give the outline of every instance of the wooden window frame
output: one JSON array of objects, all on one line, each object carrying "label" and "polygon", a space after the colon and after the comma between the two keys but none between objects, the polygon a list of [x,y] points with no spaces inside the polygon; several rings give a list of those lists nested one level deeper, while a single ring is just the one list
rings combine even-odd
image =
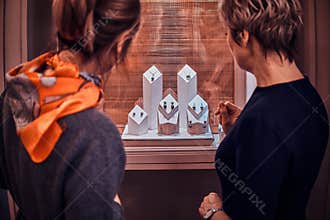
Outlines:
[{"label": "wooden window frame", "polygon": [[[0,44],[1,48],[0,55],[0,69],[1,73],[0,80],[0,89],[2,93],[4,86],[5,82],[4,77],[5,73],[11,68],[27,60],[27,5],[27,0],[4,0],[0,2],[1,11],[0,12]],[[8,195],[8,199],[10,215],[10,219],[14,220],[18,209],[9,192]],[[19,15],[19,18],[16,16]]]}]

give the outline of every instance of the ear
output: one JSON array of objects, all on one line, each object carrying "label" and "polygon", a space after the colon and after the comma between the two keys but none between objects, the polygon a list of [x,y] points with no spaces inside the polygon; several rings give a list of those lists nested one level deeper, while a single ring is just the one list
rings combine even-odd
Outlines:
[{"label": "ear", "polygon": [[250,39],[250,35],[248,31],[244,30],[241,32],[240,31],[241,46],[246,48],[247,46],[248,48],[248,44]]}]

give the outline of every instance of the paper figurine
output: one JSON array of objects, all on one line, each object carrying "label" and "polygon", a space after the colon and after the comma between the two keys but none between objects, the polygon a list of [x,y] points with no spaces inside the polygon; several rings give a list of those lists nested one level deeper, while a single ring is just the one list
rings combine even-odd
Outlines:
[{"label": "paper figurine", "polygon": [[186,120],[188,125],[187,126],[188,133],[192,135],[199,135],[204,134],[208,132],[209,124],[209,110],[207,102],[200,96],[196,95],[191,101],[188,105],[187,114],[187,118]]},{"label": "paper figurine", "polygon": [[157,109],[160,102],[162,98],[163,82],[163,77],[161,72],[154,66],[153,66],[143,74],[143,107],[144,109],[148,115],[148,127],[150,130],[157,129]]},{"label": "paper figurine", "polygon": [[147,133],[148,131],[148,114],[138,105],[136,105],[131,111],[128,115],[128,134],[135,135],[142,135]]},{"label": "paper figurine", "polygon": [[161,101],[158,107],[158,133],[162,135],[170,135],[174,134],[179,133],[179,107],[176,94],[175,93],[172,89],[168,89],[165,93],[164,97]]},{"label": "paper figurine", "polygon": [[188,104],[197,94],[197,74],[189,65],[185,65],[183,69],[179,71],[177,78],[178,100],[179,104],[180,122],[180,128],[186,128],[187,126],[187,113],[186,115]]}]

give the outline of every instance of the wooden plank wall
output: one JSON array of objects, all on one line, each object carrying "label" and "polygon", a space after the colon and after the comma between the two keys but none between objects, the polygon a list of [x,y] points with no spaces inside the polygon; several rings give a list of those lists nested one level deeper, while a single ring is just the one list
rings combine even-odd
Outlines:
[{"label": "wooden plank wall", "polygon": [[201,219],[198,213],[198,208],[202,200],[208,193],[213,192],[221,193],[220,183],[215,170],[166,170],[162,171],[126,171],[124,181],[121,187],[120,193],[123,203],[125,219],[130,220],[197,220]]},{"label": "wooden plank wall", "polygon": [[[319,49],[317,57],[318,57],[318,64],[317,73],[318,71],[317,79],[318,83],[317,86],[327,106],[328,110],[328,115],[330,118],[330,72],[329,74],[330,66],[330,5],[330,0],[318,0],[316,5],[318,13],[317,33],[322,33],[317,35],[318,49]],[[325,219],[330,219],[330,141],[329,139],[328,149],[321,172],[321,174],[327,177],[324,182],[325,194],[326,197],[325,202]]]},{"label": "wooden plank wall", "polygon": [[[328,109],[328,113],[330,116],[330,73],[329,75],[330,64],[329,60],[330,54],[330,48],[329,44],[330,34],[330,0],[301,0],[304,11],[304,29],[299,37],[298,54],[297,63],[304,73],[308,75],[311,81],[316,87],[323,99]],[[324,158],[319,175],[312,192],[307,210],[307,220],[326,220],[330,219],[330,142],[328,145],[328,149]]]},{"label": "wooden plank wall", "polygon": [[4,84],[4,78],[3,80],[4,74],[3,74],[4,72],[4,17],[5,7],[5,3],[4,1],[0,1],[0,92],[4,91],[3,90]]},{"label": "wooden plank wall", "polygon": [[[55,32],[52,27],[51,10],[52,0],[31,0],[27,2],[28,6],[27,9],[28,19],[27,23],[28,29],[27,28],[28,52],[28,59],[30,60],[40,55],[40,54],[56,48],[56,36]],[[39,27],[37,31],[34,28]]]},{"label": "wooden plank wall", "polygon": [[[4,86],[4,39],[4,19],[5,3],[4,1],[0,1],[0,93],[2,93]],[[7,192],[3,190],[0,189],[0,203],[3,203],[1,204],[0,205],[0,219],[2,219],[6,220],[10,218],[9,213],[9,212],[5,211],[9,209],[9,203],[6,204],[7,200]]]},{"label": "wooden plank wall", "polygon": [[[27,43],[27,0],[1,0],[2,3],[5,7],[2,8],[3,14],[3,25],[4,29],[3,34],[3,44],[1,50],[3,51],[2,64],[3,71],[1,75],[2,84],[4,84],[4,74],[11,68],[27,60],[27,52],[28,48]],[[10,195],[8,194],[9,205],[10,211],[10,216],[12,220],[15,219],[15,214],[17,210],[17,207],[14,202]]]},{"label": "wooden plank wall", "polygon": [[5,3],[6,4],[5,11],[5,26],[6,28],[4,34],[4,40],[5,38],[4,47],[4,68],[6,72],[11,68],[27,60],[27,21],[26,23],[27,17],[27,0],[6,0]]},{"label": "wooden plank wall", "polygon": [[[305,25],[306,25],[304,35],[305,37],[304,56],[302,60],[306,71],[308,71],[313,82],[320,93],[328,109],[328,113],[330,116],[330,73],[329,75],[330,65],[329,59],[330,55],[330,46],[329,42],[330,38],[330,0],[304,0],[305,12],[308,16],[306,16]],[[329,142],[328,147],[320,172],[319,176],[316,182],[312,193],[307,211],[308,220],[326,220],[330,219],[330,142]]]},{"label": "wooden plank wall", "polygon": [[[134,104],[137,99],[142,96],[142,75],[151,65],[156,65],[164,75],[164,91],[168,88],[173,88],[176,92],[176,73],[187,63],[198,72],[198,85],[199,91],[211,106],[211,116],[213,116],[213,112],[220,100],[234,100],[234,63],[226,42],[225,29],[223,23],[219,21],[217,9],[217,1],[184,1],[180,0],[166,1],[150,1],[142,0],[142,24],[139,34],[133,43],[127,58],[127,61],[114,70],[106,86],[106,97],[105,110],[114,121],[119,125],[127,123],[127,114]],[[216,125],[216,123],[213,119],[211,124]]]}]

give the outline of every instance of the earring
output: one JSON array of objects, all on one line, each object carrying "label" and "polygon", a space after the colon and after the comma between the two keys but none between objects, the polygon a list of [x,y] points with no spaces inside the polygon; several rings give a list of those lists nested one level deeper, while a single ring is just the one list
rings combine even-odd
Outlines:
[{"label": "earring", "polygon": [[56,50],[58,54],[60,51],[60,38],[59,33],[57,33],[56,42]]},{"label": "earring", "polygon": [[168,102],[164,101],[164,105],[163,106],[166,111],[167,108],[167,103]]},{"label": "earring", "polygon": [[196,109],[196,104],[194,102],[193,107],[194,112]]}]

